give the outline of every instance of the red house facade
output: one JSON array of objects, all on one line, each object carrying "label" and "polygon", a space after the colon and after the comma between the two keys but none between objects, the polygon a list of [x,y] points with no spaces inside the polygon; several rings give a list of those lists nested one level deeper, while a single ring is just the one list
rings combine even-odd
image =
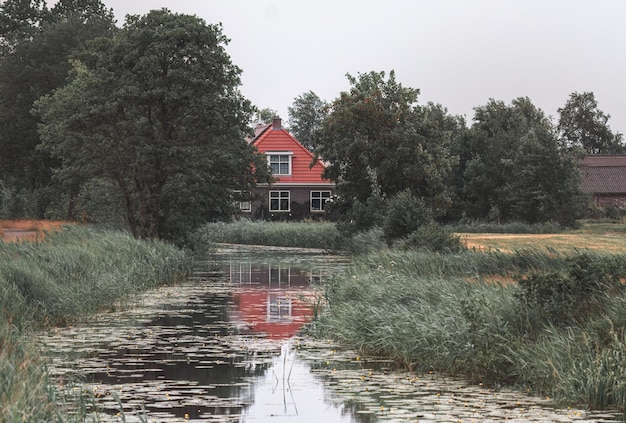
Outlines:
[{"label": "red house facade", "polygon": [[258,151],[266,156],[271,169],[274,180],[271,184],[259,184],[251,196],[252,200],[248,202],[240,202],[241,213],[260,218],[283,218],[287,217],[300,218],[315,215],[319,215],[325,212],[327,203],[333,195],[334,184],[322,176],[325,169],[323,162],[318,159],[286,130],[282,126],[280,118],[274,118],[272,124],[258,126],[255,131],[255,136],[251,141]]}]

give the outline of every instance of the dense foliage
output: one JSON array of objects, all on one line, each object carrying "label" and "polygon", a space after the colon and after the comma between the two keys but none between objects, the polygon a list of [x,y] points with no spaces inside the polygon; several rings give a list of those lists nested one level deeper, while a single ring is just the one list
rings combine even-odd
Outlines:
[{"label": "dense foliage", "polygon": [[[122,27],[116,27],[112,12],[99,0],[60,0],[49,9],[42,0],[5,0],[0,9],[0,217],[42,217],[101,222],[129,228],[135,236],[179,239],[206,222],[231,219],[235,211],[232,202],[234,192],[249,191],[253,184],[270,180],[266,163],[245,141],[255,112],[257,121],[269,122],[276,110],[255,108],[238,92],[241,71],[226,53],[228,41],[220,25],[208,24],[196,17],[157,9],[144,16],[129,16]],[[581,195],[578,162],[582,154],[610,154],[626,152],[622,134],[612,132],[592,92],[573,93],[560,110],[556,125],[526,97],[513,99],[510,105],[496,99],[477,107],[470,125],[438,104],[418,104],[419,90],[396,82],[395,74],[375,71],[348,77],[350,88],[328,104],[310,90],[296,97],[288,112],[292,134],[328,164],[326,176],[337,183],[337,194],[329,208],[342,233],[352,234],[380,227],[389,245],[398,241],[407,246],[422,242],[419,230],[445,242],[447,234],[436,227],[438,222],[517,222],[574,226],[576,219],[591,213],[587,196]],[[398,203],[419,205],[413,210],[393,210]]]},{"label": "dense foliage", "polygon": [[517,98],[510,105],[492,99],[487,105],[477,108],[473,124],[465,134],[454,141],[452,151],[460,157],[459,164],[454,169],[455,202],[451,215],[457,219],[488,220],[498,222],[523,221],[531,224],[553,221],[565,226],[571,226],[587,211],[587,200],[580,190],[580,176],[576,157],[561,149],[552,124],[542,111],[534,106],[528,98]]},{"label": "dense foliage", "polygon": [[[329,163],[324,175],[337,183],[337,201],[335,206],[340,216],[340,222],[350,232],[368,229],[381,224],[386,212],[387,200],[403,192],[429,204],[424,210],[431,217],[442,215],[449,206],[450,200],[445,182],[455,159],[449,152],[450,134],[460,126],[460,121],[447,115],[445,110],[439,106],[431,104],[424,107],[416,105],[419,90],[404,87],[396,81],[394,71],[387,77],[384,72],[372,72],[355,77],[348,76],[351,86],[350,92],[344,92],[332,103],[328,117],[324,120],[318,134],[316,152]],[[390,237],[395,238],[395,232]]]},{"label": "dense foliage", "polygon": [[599,108],[593,92],[586,92],[580,93],[574,92],[570,96],[564,107],[558,109],[559,118],[557,126],[563,146],[572,150],[579,150],[587,154],[626,154],[622,133],[613,133],[608,124],[609,117]]},{"label": "dense foliage", "polygon": [[17,217],[28,216],[39,218],[54,212],[54,205],[62,189],[51,182],[51,168],[57,164],[46,152],[37,149],[40,139],[37,130],[39,119],[31,114],[34,101],[64,85],[71,66],[68,57],[77,48],[82,47],[88,40],[113,33],[115,27],[112,11],[107,10],[99,0],[59,0],[52,9],[48,9],[43,1],[29,1],[7,0],[0,4],[0,152],[0,189],[0,200],[3,217]]},{"label": "dense foliage", "polygon": [[142,17],[129,16],[124,27],[111,36],[97,39],[76,55],[70,83],[37,103],[37,109],[42,118],[42,148],[63,163],[57,175],[69,187],[74,186],[79,194],[87,181],[106,178],[113,183],[121,196],[127,223],[132,233],[138,237],[179,237],[193,227],[210,220],[228,218],[232,212],[231,198],[233,189],[245,189],[267,176],[267,165],[245,140],[252,106],[238,92],[240,70],[232,64],[224,49],[227,41],[218,25],[207,25],[198,18],[159,10]]},{"label": "dense foliage", "polygon": [[321,127],[321,123],[327,115],[328,111],[328,104],[317,96],[314,92],[308,91],[295,98],[292,106],[288,108],[289,124],[289,130],[291,134],[309,150],[314,151],[316,146],[316,136]]}]

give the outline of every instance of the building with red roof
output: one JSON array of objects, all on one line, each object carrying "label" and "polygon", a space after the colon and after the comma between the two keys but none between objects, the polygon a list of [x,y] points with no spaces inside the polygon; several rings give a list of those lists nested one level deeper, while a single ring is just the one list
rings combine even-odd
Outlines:
[{"label": "building with red roof", "polygon": [[269,184],[259,184],[252,194],[252,201],[245,201],[240,203],[241,212],[255,217],[264,218],[274,217],[279,218],[289,217],[298,218],[325,213],[326,205],[333,195],[334,183],[322,177],[326,166],[287,131],[282,127],[281,118],[274,118],[271,124],[259,125],[255,129],[255,135],[251,142],[261,154],[266,155],[273,177],[273,182]]},{"label": "building with red roof", "polygon": [[581,190],[593,196],[594,202],[597,206],[626,206],[626,155],[589,155],[582,160],[581,167]]}]

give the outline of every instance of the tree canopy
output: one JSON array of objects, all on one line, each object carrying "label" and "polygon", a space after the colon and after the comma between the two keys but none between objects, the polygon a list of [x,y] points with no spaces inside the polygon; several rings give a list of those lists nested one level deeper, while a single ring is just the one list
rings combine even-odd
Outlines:
[{"label": "tree canopy", "polygon": [[[10,181],[14,188],[32,192],[48,189],[50,182],[50,168],[53,164],[47,154],[35,148],[41,142],[37,132],[38,118],[31,113],[34,101],[65,84],[71,65],[67,59],[76,49],[83,46],[88,40],[109,34],[115,30],[112,12],[97,0],[60,0],[51,11],[40,1],[28,1],[8,0],[1,7],[2,27],[0,37],[4,40],[0,57],[0,151],[0,180]],[[38,217],[43,217],[43,210],[30,210]]]},{"label": "tree canopy", "polygon": [[515,98],[509,106],[502,101],[490,100],[486,105],[475,108],[474,124],[464,136],[457,139],[453,150],[461,159],[455,170],[456,185],[455,208],[456,218],[463,216],[474,219],[488,219],[496,221],[523,221],[531,223],[554,221],[570,226],[581,214],[585,204],[579,187],[580,177],[575,157],[560,149],[556,133],[550,121],[540,109],[536,108],[527,97]]},{"label": "tree canopy", "polygon": [[441,215],[450,203],[445,183],[447,175],[456,160],[449,155],[450,129],[458,124],[456,118],[450,117],[442,107],[430,104],[423,107],[417,105],[419,90],[404,87],[395,80],[395,75],[393,71],[388,76],[383,72],[372,72],[355,77],[348,75],[351,91],[343,92],[331,105],[329,114],[322,124],[316,150],[329,164],[324,175],[336,182],[343,219],[354,223],[359,229],[382,223],[375,217],[384,210],[386,201],[404,191],[408,191],[414,198],[426,200],[432,215]]},{"label": "tree canopy", "polygon": [[232,64],[225,50],[228,41],[219,25],[209,25],[195,16],[178,14],[162,9],[140,16],[129,16],[122,29],[109,36],[96,39],[74,56],[71,82],[37,102],[37,110],[43,121],[40,132],[43,140],[42,148],[63,162],[57,174],[70,186],[78,182],[105,177],[114,183],[123,198],[127,222],[136,237],[169,237],[206,221],[230,216],[232,191],[267,179],[266,163],[245,140],[253,108],[239,92],[240,69]]},{"label": "tree canopy", "polygon": [[322,123],[328,112],[328,104],[317,96],[314,92],[308,91],[295,98],[292,106],[288,108],[289,120],[289,129],[293,136],[309,150],[313,151],[316,145],[315,138],[317,132],[321,129]]},{"label": "tree canopy", "polygon": [[589,154],[622,154],[626,152],[626,147],[623,142],[623,135],[619,133],[613,133],[608,123],[610,116],[606,114],[599,108],[593,92],[586,92],[580,93],[574,92],[570,96],[564,107],[558,109],[559,118],[558,128],[562,144],[570,149],[577,149]]}]

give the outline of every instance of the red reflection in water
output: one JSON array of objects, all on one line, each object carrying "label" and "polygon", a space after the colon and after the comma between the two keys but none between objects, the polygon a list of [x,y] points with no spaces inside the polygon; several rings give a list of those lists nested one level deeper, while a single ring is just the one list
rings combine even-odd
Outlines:
[{"label": "red reflection in water", "polygon": [[312,320],[314,312],[313,307],[313,293],[311,287],[311,280],[319,280],[319,277],[310,272],[293,269],[289,266],[277,264],[261,265],[249,263],[233,262],[230,266],[230,282],[234,285],[233,300],[234,304],[229,313],[232,321],[237,321],[239,325],[254,334],[264,334],[273,339],[287,339],[296,335],[303,325]]}]

